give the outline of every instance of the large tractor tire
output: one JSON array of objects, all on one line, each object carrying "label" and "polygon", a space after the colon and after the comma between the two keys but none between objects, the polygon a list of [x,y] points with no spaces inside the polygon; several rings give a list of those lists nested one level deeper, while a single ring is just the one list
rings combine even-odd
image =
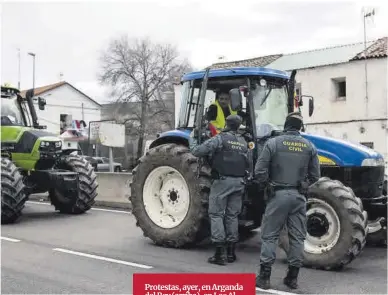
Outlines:
[{"label": "large tractor tire", "polygon": [[211,184],[209,171],[203,171],[197,179],[198,160],[189,151],[186,146],[170,143],[158,146],[147,151],[145,155],[140,159],[137,167],[132,171],[133,177],[131,185],[131,194],[132,212],[137,221],[136,225],[142,229],[144,236],[149,238],[156,244],[161,246],[178,248],[191,246],[202,241],[208,235],[207,216],[207,202]]},{"label": "large tractor tire", "polygon": [[[360,254],[366,243],[367,227],[367,212],[363,210],[363,206],[360,198],[356,197],[352,190],[338,181],[323,177],[310,187],[309,196],[307,203],[307,235],[304,246],[304,266],[317,269],[330,270],[339,270],[352,261]],[[287,233],[287,228],[282,233],[279,240],[279,246],[287,253],[289,249],[289,241]]]},{"label": "large tractor tire", "polygon": [[26,201],[28,199],[23,182],[23,177],[20,173],[15,165],[9,159],[5,158],[1,158],[1,202],[2,200],[1,209],[1,220],[2,224],[6,224],[13,223],[17,221],[21,215]]},{"label": "large tractor tire", "polygon": [[52,205],[62,213],[71,214],[81,214],[89,210],[94,205],[98,187],[97,176],[91,164],[86,160],[76,155],[69,155],[63,157],[56,166],[57,169],[63,169],[78,173],[79,179],[79,192],[77,198],[70,198],[61,194],[60,192],[54,189],[49,191],[49,197]]}]

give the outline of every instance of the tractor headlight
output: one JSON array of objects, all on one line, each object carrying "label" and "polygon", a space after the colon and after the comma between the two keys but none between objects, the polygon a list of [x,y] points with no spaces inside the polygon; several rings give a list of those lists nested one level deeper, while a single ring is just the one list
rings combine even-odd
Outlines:
[{"label": "tractor headlight", "polygon": [[60,141],[56,142],[55,141],[55,146],[56,148],[60,148],[62,146],[62,142]]},{"label": "tractor headlight", "polygon": [[385,163],[384,158],[377,158],[379,159],[373,158],[368,158],[363,160],[361,166],[385,166]]},{"label": "tractor headlight", "polygon": [[48,147],[50,144],[51,143],[47,141],[43,141],[40,143],[40,147]]}]

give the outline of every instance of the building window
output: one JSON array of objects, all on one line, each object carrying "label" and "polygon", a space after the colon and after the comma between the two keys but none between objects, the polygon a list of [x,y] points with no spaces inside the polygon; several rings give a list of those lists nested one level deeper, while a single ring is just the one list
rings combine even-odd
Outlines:
[{"label": "building window", "polygon": [[334,90],[334,100],[338,101],[345,100],[346,100],[346,78],[344,77],[340,77],[342,78],[336,78],[332,79],[332,82]]},{"label": "building window", "polygon": [[374,143],[372,142],[360,142],[360,144],[361,144],[372,149],[374,149]]}]

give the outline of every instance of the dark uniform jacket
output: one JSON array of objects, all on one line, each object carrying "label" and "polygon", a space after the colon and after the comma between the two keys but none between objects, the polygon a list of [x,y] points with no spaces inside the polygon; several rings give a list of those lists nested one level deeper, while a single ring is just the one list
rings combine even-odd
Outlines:
[{"label": "dark uniform jacket", "polygon": [[248,169],[248,163],[247,154],[248,150],[247,143],[243,137],[235,132],[231,131],[224,131],[207,140],[199,146],[195,140],[191,139],[190,144],[190,149],[192,154],[197,157],[210,156],[212,169],[220,176],[243,177]]},{"label": "dark uniform jacket", "polygon": [[285,134],[269,139],[266,143],[259,157],[255,167],[255,177],[256,181],[263,185],[270,182],[274,185],[283,186],[297,187],[300,181],[306,181],[311,184],[317,181],[320,176],[320,166],[316,148],[311,142],[302,137],[298,131],[286,131]]}]

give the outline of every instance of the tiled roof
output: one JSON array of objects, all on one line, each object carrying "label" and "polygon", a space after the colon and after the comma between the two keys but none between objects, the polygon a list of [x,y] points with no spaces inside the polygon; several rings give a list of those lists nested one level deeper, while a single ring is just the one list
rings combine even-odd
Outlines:
[{"label": "tiled roof", "polygon": [[[388,42],[388,37],[384,37],[379,39],[367,48],[365,52],[366,52],[366,57],[368,58],[376,58],[387,57],[388,48],[387,44]],[[353,58],[350,60],[357,60],[364,59],[365,57],[364,55],[364,51],[362,51]]]},{"label": "tiled roof", "polygon": [[[52,90],[65,84],[67,83],[63,81],[44,86],[35,88],[34,91],[34,96],[39,95],[50,90]],[[27,90],[22,90],[24,91],[21,91],[20,95],[24,97],[26,94]]]},{"label": "tiled roof", "polygon": [[[289,71],[295,69],[302,69],[325,66],[349,62],[351,59],[364,49],[364,45],[361,41],[360,43],[349,44],[330,47],[306,51],[287,54],[284,55],[267,66],[267,67],[285,71]],[[368,46],[373,44],[373,41],[366,44]]]},{"label": "tiled roof", "polygon": [[[259,57],[250,59],[228,62],[211,64],[211,68],[222,68],[242,66],[248,66],[266,67],[280,70],[289,71],[295,69],[301,69],[324,66],[348,62],[354,60],[363,59],[364,43],[360,42],[358,43],[341,45],[325,48],[301,52],[286,54],[279,54]],[[372,58],[387,57],[387,46],[388,36],[374,41],[367,41],[367,58]]]},{"label": "tiled roof", "polygon": [[[101,104],[94,100],[90,97],[75,87],[69,83],[65,81],[61,81],[56,83],[40,87],[35,88],[34,91],[34,96],[37,96],[42,94],[48,91],[55,89],[64,85],[68,85],[69,86],[86,97],[87,98],[98,105],[101,106]],[[25,97],[27,90],[24,90],[20,92],[21,97]]]},{"label": "tiled roof", "polygon": [[211,65],[211,69],[216,69],[228,67],[263,67],[271,63],[283,55],[281,54],[274,54],[276,55],[271,55],[254,58],[241,60],[234,61],[230,62],[216,63]]}]

